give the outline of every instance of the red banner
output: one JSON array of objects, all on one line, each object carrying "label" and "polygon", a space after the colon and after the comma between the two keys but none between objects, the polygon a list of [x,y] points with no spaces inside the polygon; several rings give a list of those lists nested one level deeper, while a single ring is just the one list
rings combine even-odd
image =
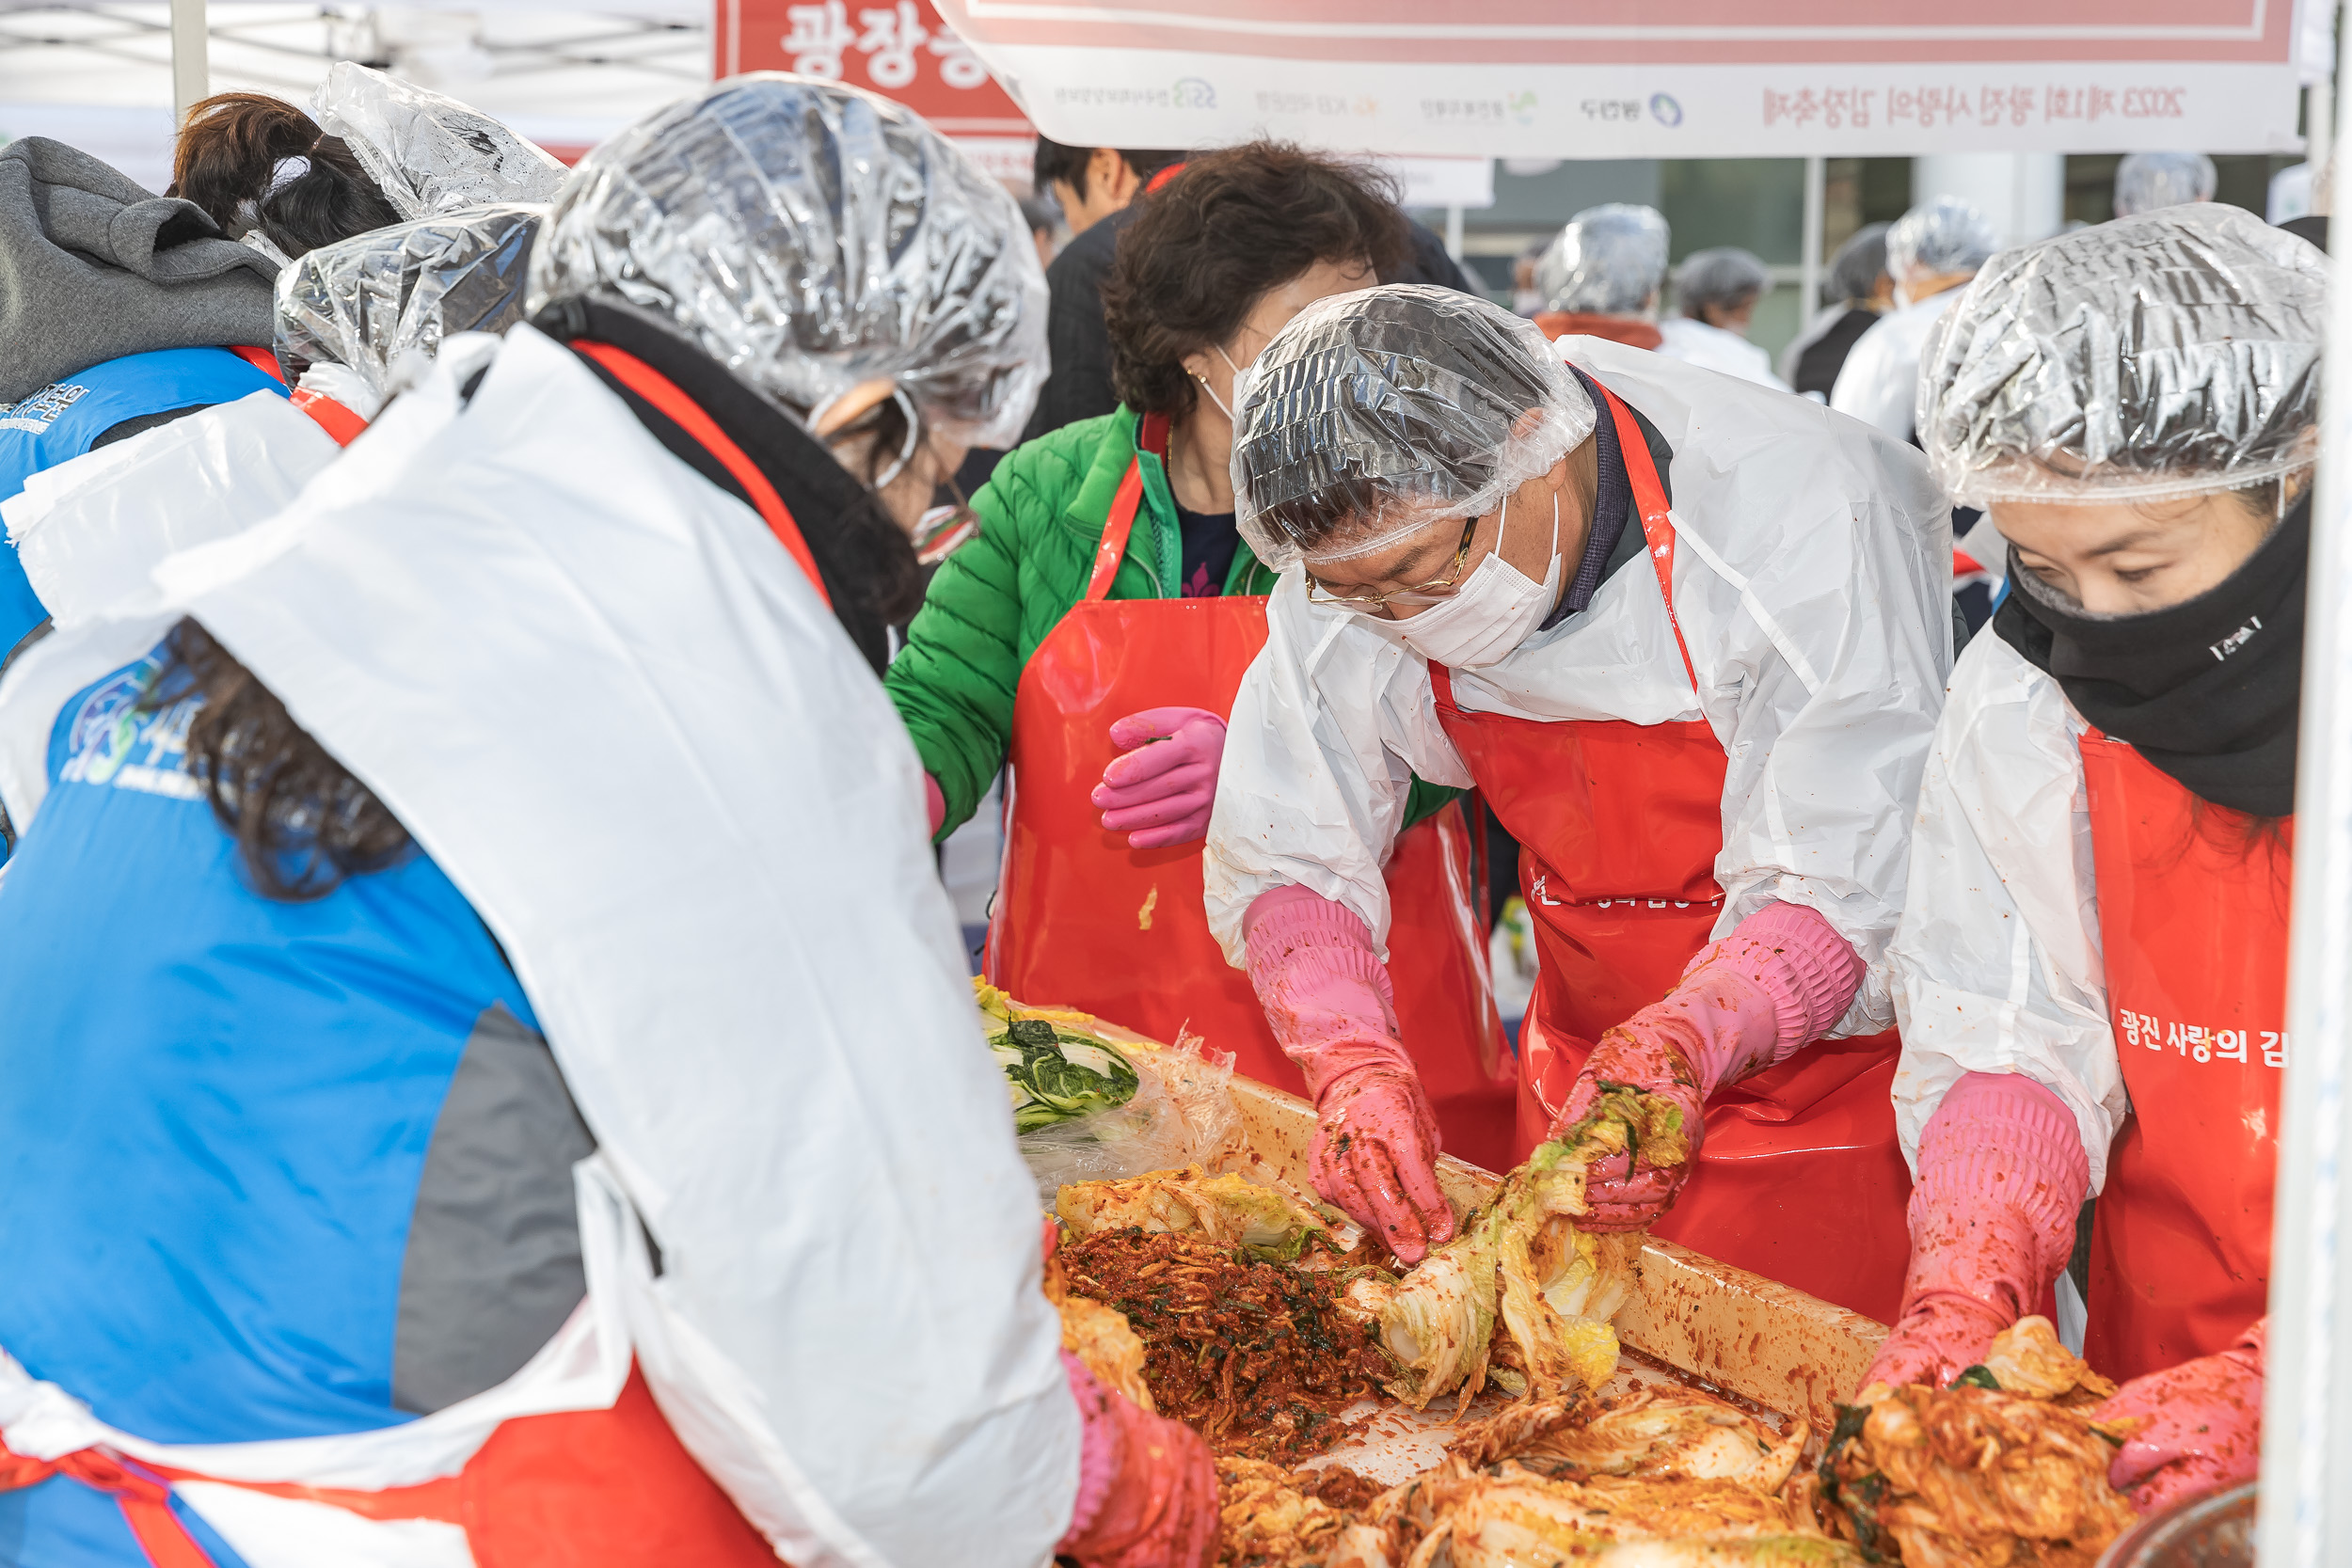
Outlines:
[{"label": "red banner", "polygon": [[888,0],[881,6],[853,0],[717,0],[715,56],[721,76],[763,70],[786,71],[865,87],[909,105],[943,133],[957,138],[1033,137],[1035,130],[980,61],[944,22],[930,0]]}]

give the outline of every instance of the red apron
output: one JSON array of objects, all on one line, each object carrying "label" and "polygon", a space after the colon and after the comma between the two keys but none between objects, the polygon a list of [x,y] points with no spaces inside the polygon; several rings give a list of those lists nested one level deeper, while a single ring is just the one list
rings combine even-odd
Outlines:
[{"label": "red apron", "polygon": [[[1020,677],[1012,728],[1006,848],[983,961],[987,980],[1027,1003],[1070,1005],[1165,1040],[1185,1028],[1235,1057],[1238,1073],[1303,1096],[1303,1075],[1279,1048],[1246,973],[1229,966],[1206,924],[1200,844],[1140,851],[1103,826],[1090,796],[1116,752],[1107,736],[1114,721],[1143,708],[1183,705],[1229,715],[1243,677],[1266,639],[1264,596],[1110,600],[1106,595],[1125,551],[1144,489],[1139,459],[1132,462],[1112,505],[1087,593],[1037,647]],[[1472,890],[1470,837],[1456,805],[1400,834],[1386,871],[1391,902],[1391,970],[1400,1030],[1434,1106],[1446,1150],[1489,1168],[1505,1168],[1512,1140],[1513,1070],[1492,1000],[1483,928]]]},{"label": "red apron", "polygon": [[[1538,942],[1539,974],[1519,1039],[1521,1060],[1516,1152],[1520,1159],[1541,1142],[1599,1035],[1667,994],[1711,933],[1724,901],[1712,871],[1721,847],[1726,755],[1704,719],[1645,725],[1615,721],[1545,721],[1463,710],[1454,702],[1449,671],[1430,667],[1440,722],[1503,825],[1520,844],[1522,890]],[[1898,1147],[1890,1096],[1899,1046],[1892,1031],[1865,1038],[1815,1041],[1780,1065],[1718,1092],[1708,1105],[1698,1167],[1654,1233],[1886,1323],[1896,1317],[1909,1246],[1905,1214],[1910,1177]],[[1673,622],[1672,572],[1677,542],[1664,492],[1638,425],[1621,400],[1607,394],[1657,577]],[[1695,673],[1677,621],[1676,639],[1695,690]]]},{"label": "red apron", "polygon": [[2246,815],[2204,802],[2123,743],[2091,732],[2079,742],[2091,819],[2107,1005],[2132,1112],[2110,1150],[2106,1184],[2097,1203],[2091,1251],[2086,1357],[2105,1374],[2124,1380],[2223,1350],[2266,1310],[2280,1088],[2287,1053],[2285,1015],[2293,821],[2273,836],[2253,831]]}]

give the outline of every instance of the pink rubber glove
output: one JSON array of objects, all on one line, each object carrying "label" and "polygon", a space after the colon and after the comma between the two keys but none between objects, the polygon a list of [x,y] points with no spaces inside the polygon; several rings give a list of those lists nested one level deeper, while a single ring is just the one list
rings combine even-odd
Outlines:
[{"label": "pink rubber glove", "polygon": [[1908,1214],[1912,1249],[1899,1319],[1863,1382],[1947,1387],[1956,1375],[1981,1361],[1993,1337],[2033,1309],[2072,1254],[2078,1211],[2088,1189],[2089,1166],[2074,1117],[2050,1090],[2021,1074],[1971,1072],[1949,1089],[1922,1132]]},{"label": "pink rubber glove", "polygon": [[1248,973],[1277,1040],[1301,1069],[1316,1105],[1318,1125],[1311,1148],[1311,1179],[1319,1194],[1383,1241],[1401,1261],[1411,1265],[1454,1235],[1455,1221],[1435,1177],[1439,1140],[1434,1116],[1409,1057],[1398,1038],[1390,981],[1362,920],[1344,908],[1295,884],[1261,894],[1245,916]]},{"label": "pink rubber glove", "polygon": [[1122,753],[1107,765],[1090,800],[1103,810],[1102,824],[1106,830],[1127,833],[1131,848],[1157,848],[1202,839],[1209,824],[1227,725],[1220,716],[1200,708],[1172,706],[1142,710],[1113,722],[1108,736]]},{"label": "pink rubber glove", "polygon": [[930,832],[935,837],[945,821],[946,806],[944,795],[934,776],[927,771],[924,776],[926,801]]},{"label": "pink rubber glove", "polygon": [[1214,1560],[1219,1537],[1219,1495],[1213,1461],[1201,1438],[1183,1423],[1144,1411],[1131,1401],[1104,1389],[1073,1354],[1064,1350],[1062,1359],[1084,1421],[1078,1497],[1070,1527],[1055,1554],[1074,1559],[1087,1568],[1203,1568]]},{"label": "pink rubber glove", "polygon": [[2126,1493],[2138,1512],[2147,1514],[2177,1499],[2250,1481],[2258,1473],[2267,1319],[2258,1321],[2228,1350],[2132,1380],[2097,1410],[2099,1418],[2142,1418],[2144,1424],[2122,1445],[2110,1467],[2110,1484]]},{"label": "pink rubber glove", "polygon": [[1592,1232],[1645,1228],[1669,1209],[1698,1155],[1704,1135],[1703,1106],[1717,1089],[1777,1063],[1833,1026],[1850,1006],[1867,968],[1850,944],[1817,911],[1775,901],[1749,916],[1728,936],[1695,954],[1672,993],[1602,1036],[1552,1124],[1555,1136],[1581,1121],[1608,1085],[1629,1085],[1673,1100],[1681,1106],[1690,1156],[1676,1165],[1657,1167],[1620,1156],[1589,1166],[1587,1195],[1593,1211],[1577,1223]]}]

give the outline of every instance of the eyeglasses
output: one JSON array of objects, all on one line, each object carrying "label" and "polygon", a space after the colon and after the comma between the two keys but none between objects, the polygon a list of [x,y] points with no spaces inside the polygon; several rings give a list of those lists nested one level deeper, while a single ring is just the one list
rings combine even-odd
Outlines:
[{"label": "eyeglasses", "polygon": [[1472,539],[1481,518],[1474,515],[1466,522],[1451,571],[1444,577],[1406,588],[1371,594],[1343,594],[1329,592],[1311,572],[1308,576],[1308,596],[1311,602],[1359,610],[1381,610],[1392,602],[1412,605],[1430,605],[1453,596],[1466,570]]}]

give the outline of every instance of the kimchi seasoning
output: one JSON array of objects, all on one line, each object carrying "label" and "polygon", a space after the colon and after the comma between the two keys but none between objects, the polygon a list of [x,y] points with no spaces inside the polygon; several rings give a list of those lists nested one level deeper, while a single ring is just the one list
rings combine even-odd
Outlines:
[{"label": "kimchi seasoning", "polygon": [[1238,1250],[1179,1235],[1125,1227],[1062,1243],[1059,1253],[1071,1293],[1106,1303],[1123,1313],[1145,1347],[1144,1377],[1159,1411],[1192,1425],[1215,1454],[1286,1463],[1320,1453],[1347,1435],[1340,1412],[1374,1393],[1393,1371],[1372,1329],[1338,1308],[1339,1275],[1248,1259]]}]

